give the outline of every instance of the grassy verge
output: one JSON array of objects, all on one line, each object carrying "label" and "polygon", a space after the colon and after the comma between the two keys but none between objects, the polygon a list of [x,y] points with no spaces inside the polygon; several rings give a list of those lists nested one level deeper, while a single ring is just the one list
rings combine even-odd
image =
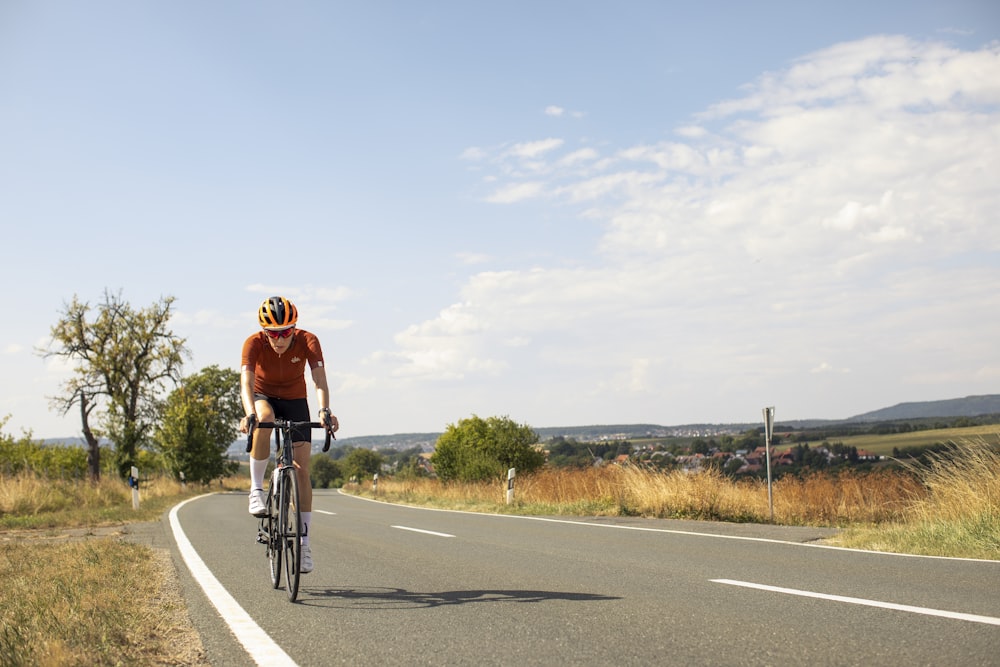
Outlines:
[{"label": "grassy verge", "polygon": [[161,562],[150,548],[105,538],[84,541],[39,543],[26,547],[24,543],[7,543],[0,546],[0,658],[1,665],[205,665],[199,637],[191,628],[183,599],[167,575],[172,564]]},{"label": "grassy verge", "polygon": [[[204,654],[198,634],[190,624],[169,553],[114,538],[97,536],[101,527],[158,520],[168,508],[186,498],[211,490],[198,485],[184,486],[166,479],[151,480],[140,488],[140,510],[132,509],[132,492],[121,479],[105,478],[99,483],[44,479],[28,473],[0,478],[0,665],[204,665]],[[53,538],[70,528],[83,528],[84,539]]]},{"label": "grassy verge", "polygon": [[[953,445],[926,466],[911,465],[906,472],[843,472],[835,476],[819,474],[778,479],[772,486],[774,522],[783,525],[807,525],[837,527],[843,529],[833,543],[858,548],[905,553],[1000,560],[1000,453],[987,441]],[[582,470],[548,470],[517,480],[514,504],[505,504],[506,483],[446,484],[431,479],[379,480],[377,495],[369,486],[347,487],[353,493],[407,504],[477,511],[542,515],[617,515],[765,523],[772,521],[765,481],[734,481],[712,472],[664,474],[635,467],[612,466]]]},{"label": "grassy verge", "polygon": [[[132,506],[132,491],[121,479],[105,476],[97,483],[75,480],[45,479],[29,473],[0,477],[0,529],[34,529],[101,526],[158,519],[165,510],[185,498],[206,492],[206,487],[199,485],[184,485],[172,480],[160,478],[142,482],[140,490],[140,507],[135,511]],[[216,485],[216,491],[224,488]]]},{"label": "grassy verge", "polygon": [[[771,521],[766,482],[757,480],[734,481],[712,470],[694,474],[682,472],[663,473],[638,467],[609,466],[579,470],[546,470],[517,480],[515,502],[506,505],[506,483],[448,484],[432,479],[380,480],[377,494],[368,487],[347,487],[350,492],[408,504],[502,513],[531,514],[628,516],[766,523]],[[846,472],[834,477],[816,474],[801,478],[788,476],[773,483],[774,523],[789,525],[846,526],[857,522],[885,522],[900,517],[906,501],[923,493],[920,482],[913,476],[884,472],[860,474]]]},{"label": "grassy verge", "polygon": [[937,556],[956,556],[994,560],[1000,560],[1000,452],[987,441],[981,440],[971,444],[955,445],[948,450],[937,454],[925,466],[911,465],[911,469],[923,483],[926,492],[908,504],[903,519],[885,526],[869,525],[853,525],[838,536],[837,544],[849,547]]}]

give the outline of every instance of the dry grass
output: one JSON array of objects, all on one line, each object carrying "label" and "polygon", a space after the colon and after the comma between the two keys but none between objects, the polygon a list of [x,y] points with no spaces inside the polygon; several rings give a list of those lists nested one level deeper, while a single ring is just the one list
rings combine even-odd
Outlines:
[{"label": "dry grass", "polygon": [[1000,560],[1000,452],[985,439],[952,445],[947,450],[933,455],[927,464],[908,463],[907,467],[920,481],[925,493],[912,496],[900,519],[887,525],[875,527],[864,525],[852,526],[838,537],[837,542],[843,546],[928,555],[947,556],[961,555],[965,557]]},{"label": "dry grass", "polygon": [[[140,510],[132,509],[132,491],[122,479],[106,475],[98,482],[44,478],[27,471],[11,476],[0,475],[0,529],[29,529],[63,527],[95,526],[156,519],[169,507],[181,499],[205,492],[207,487],[199,485],[183,486],[173,479],[157,478],[142,481],[140,489]],[[214,491],[235,488],[236,480],[215,486]]]},{"label": "dry grass", "polygon": [[132,491],[122,479],[107,476],[98,482],[44,479],[26,472],[0,479],[0,555],[0,665],[88,666],[93,665],[205,665],[200,639],[188,620],[169,553],[112,538],[94,537],[88,529],[82,539],[46,539],[46,529],[91,528],[158,519],[167,509],[183,499],[207,491],[200,485],[183,486],[169,479],[151,479],[140,487],[140,510],[132,509]]},{"label": "dry grass", "polygon": [[185,665],[205,664],[200,642],[190,642],[190,626],[181,594],[167,574],[170,563],[163,563],[150,548],[103,538],[85,541],[36,543],[29,546],[15,541],[0,546],[0,665]]},{"label": "dry grass", "polygon": [[[391,479],[379,480],[378,495],[404,503],[489,511],[539,514],[614,515],[750,522],[769,522],[770,516],[766,482],[754,480],[735,481],[710,471],[691,474],[677,471],[665,473],[632,466],[584,469],[545,469],[536,474],[516,479],[515,504],[505,505],[506,487],[502,484],[446,484],[430,479],[396,481]],[[775,482],[772,489],[775,522],[787,525],[842,526],[857,522],[882,522],[899,518],[907,504],[924,490],[913,476],[888,473],[861,474],[846,472],[834,477],[816,474],[801,478],[787,476]],[[373,495],[370,489],[357,489],[367,495]]]}]

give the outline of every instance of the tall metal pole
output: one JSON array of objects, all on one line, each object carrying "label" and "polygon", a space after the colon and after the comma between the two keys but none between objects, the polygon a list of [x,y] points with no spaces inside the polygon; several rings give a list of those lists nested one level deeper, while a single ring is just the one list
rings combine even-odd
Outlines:
[{"label": "tall metal pole", "polygon": [[771,457],[771,445],[774,421],[774,413],[775,407],[764,407],[763,412],[765,428],[765,443],[766,459],[768,500],[770,516],[770,522],[774,523],[774,516],[772,486]]}]

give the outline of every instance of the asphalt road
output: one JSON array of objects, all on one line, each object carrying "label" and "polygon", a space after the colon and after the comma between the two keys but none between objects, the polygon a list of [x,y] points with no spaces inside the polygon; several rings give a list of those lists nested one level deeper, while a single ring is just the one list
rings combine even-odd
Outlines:
[{"label": "asphalt road", "polygon": [[298,603],[288,603],[284,590],[271,588],[263,546],[255,543],[256,521],[247,515],[245,494],[220,494],[200,497],[174,509],[170,517],[175,553],[191,615],[214,667],[254,664],[361,665],[1000,665],[1000,562],[911,557],[819,547],[814,542],[830,530],[637,519],[536,519],[407,508],[316,490],[311,541],[316,570],[302,578]]}]

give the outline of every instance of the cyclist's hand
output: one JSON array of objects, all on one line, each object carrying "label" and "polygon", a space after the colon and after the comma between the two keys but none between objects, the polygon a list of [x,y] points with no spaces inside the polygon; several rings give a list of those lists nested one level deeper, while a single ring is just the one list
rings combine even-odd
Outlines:
[{"label": "cyclist's hand", "polygon": [[339,422],[336,416],[331,413],[328,409],[320,410],[320,419],[326,428],[332,432],[339,430]]},{"label": "cyclist's hand", "polygon": [[246,415],[243,419],[241,419],[239,428],[242,433],[249,433],[250,428],[257,420],[256,414]]}]

